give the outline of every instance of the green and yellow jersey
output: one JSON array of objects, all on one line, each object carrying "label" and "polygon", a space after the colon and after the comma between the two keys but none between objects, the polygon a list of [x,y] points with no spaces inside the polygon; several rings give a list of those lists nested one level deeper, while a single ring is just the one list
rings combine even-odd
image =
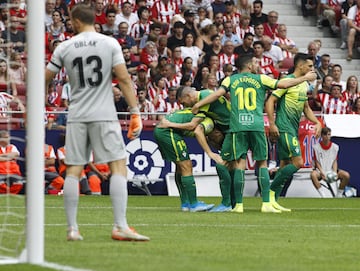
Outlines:
[{"label": "green and yellow jersey", "polygon": [[[277,103],[276,118],[275,124],[276,124],[280,132],[286,132],[294,136],[298,135],[299,124],[304,107],[304,105],[307,100],[308,82],[304,82],[302,83],[287,89],[277,89],[271,94],[275,96],[279,99]],[[292,74],[286,77],[289,78],[294,78],[296,77]]]},{"label": "green and yellow jersey", "polygon": [[230,124],[230,132],[251,131],[264,131],[264,124],[263,113],[266,94],[267,89],[277,89],[278,80],[272,78],[261,74],[241,73],[230,76],[224,79],[220,87],[224,88],[226,92],[230,92],[231,111]]}]

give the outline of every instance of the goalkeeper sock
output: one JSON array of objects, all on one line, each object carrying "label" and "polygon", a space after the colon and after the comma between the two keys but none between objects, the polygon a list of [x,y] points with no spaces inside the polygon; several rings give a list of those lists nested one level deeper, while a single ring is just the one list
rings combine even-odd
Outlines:
[{"label": "goalkeeper sock", "polygon": [[219,183],[222,197],[222,201],[221,203],[225,206],[230,206],[231,204],[230,192],[231,190],[231,177],[229,172],[226,166],[220,164],[216,164],[216,170],[219,177]]},{"label": "goalkeeper sock", "polygon": [[298,168],[292,164],[288,164],[280,170],[277,173],[270,187],[271,190],[275,192],[275,194],[276,200],[277,200],[285,183],[292,175],[298,171]]},{"label": "goalkeeper sock", "polygon": [[244,170],[236,169],[234,171],[233,184],[234,182],[234,189],[235,203],[242,203],[243,201],[243,196],[244,182],[244,178],[245,172]]},{"label": "goalkeeper sock", "polygon": [[181,202],[181,204],[184,204],[189,203],[189,199],[184,186],[181,180],[181,174],[176,173],[175,176],[175,182],[177,186],[178,189]]},{"label": "goalkeeper sock", "polygon": [[192,205],[197,203],[196,185],[195,182],[193,175],[189,176],[183,176],[181,177],[181,181],[184,187],[188,197],[190,204]]},{"label": "goalkeeper sock", "polygon": [[64,195],[64,203],[65,211],[67,219],[68,227],[72,227],[74,231],[75,230],[78,230],[77,219],[77,213],[79,198],[79,179],[73,176],[66,176],[64,185],[63,189]]},{"label": "goalkeeper sock", "polygon": [[114,222],[115,226],[117,226],[123,229],[128,229],[128,226],[126,218],[126,212],[128,195],[127,184],[127,180],[124,176],[120,175],[112,175],[110,179],[110,197],[112,202],[114,218]]},{"label": "goalkeeper sock", "polygon": [[269,173],[267,168],[259,168],[258,176],[258,180],[261,188],[262,201],[265,202],[269,202],[270,181]]}]

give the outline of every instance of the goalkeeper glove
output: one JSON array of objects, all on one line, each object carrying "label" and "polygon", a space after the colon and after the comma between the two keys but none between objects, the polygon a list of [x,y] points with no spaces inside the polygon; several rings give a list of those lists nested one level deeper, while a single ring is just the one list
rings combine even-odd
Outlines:
[{"label": "goalkeeper glove", "polygon": [[140,113],[138,108],[131,108],[130,111],[131,114],[129,127],[128,130],[127,137],[132,140],[138,137],[140,134],[142,130],[142,121],[140,117]]}]

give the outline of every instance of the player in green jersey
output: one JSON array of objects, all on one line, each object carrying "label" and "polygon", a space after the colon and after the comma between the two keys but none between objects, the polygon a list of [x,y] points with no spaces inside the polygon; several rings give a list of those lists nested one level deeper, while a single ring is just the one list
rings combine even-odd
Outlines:
[{"label": "player in green jersey", "polygon": [[[215,204],[206,204],[197,200],[196,188],[192,170],[193,169],[188,150],[184,137],[193,135],[190,131],[194,130],[194,128],[202,122],[205,122],[204,126],[206,130],[212,131],[213,127],[213,122],[202,113],[193,115],[190,108],[184,108],[186,109],[178,110],[164,117],[155,128],[154,131],[154,136],[164,160],[176,163],[175,177],[175,181],[179,191],[181,202],[181,207],[182,211],[188,211],[193,212],[206,211],[212,208]],[[179,124],[179,128],[168,128],[166,124],[168,122]]]},{"label": "player in green jersey", "polygon": [[[194,131],[195,136],[200,145],[208,156],[216,162],[216,168],[219,179],[220,189],[222,197],[221,204],[217,205],[216,207],[212,208],[210,212],[226,212],[231,210],[231,177],[224,163],[224,162],[218,154],[213,152],[209,146],[210,143],[215,149],[220,150],[224,137],[225,132],[229,129],[230,109],[230,102],[223,96],[217,100],[210,104],[203,106],[200,111],[213,120],[215,127],[206,137],[205,134],[204,127],[202,123],[195,128]],[[177,97],[180,103],[181,103],[186,107],[191,107],[200,100],[210,95],[213,91],[208,89],[197,91],[193,88],[187,87],[180,88],[177,92]],[[167,124],[176,129],[177,125],[172,123]]]},{"label": "player in green jersey", "polygon": [[198,113],[201,107],[214,101],[228,92],[230,93],[231,111],[229,130],[225,137],[221,152],[222,158],[226,163],[231,175],[233,191],[236,203],[232,211],[239,213],[243,213],[243,195],[244,179],[246,163],[246,155],[249,148],[253,151],[253,157],[257,162],[259,169],[259,175],[258,177],[262,192],[262,204],[261,211],[268,213],[276,213],[281,212],[273,207],[270,203],[269,196],[269,176],[267,168],[267,141],[264,128],[263,112],[266,93],[266,89],[285,88],[293,86],[308,80],[315,80],[316,74],[312,71],[304,76],[287,80],[276,80],[261,74],[253,74],[258,71],[259,67],[256,59],[251,56],[242,56],[237,59],[237,66],[240,73],[231,76],[224,79],[218,90],[207,97],[201,100],[193,106],[192,113]]},{"label": "player in green jersey", "polygon": [[[315,116],[308,103],[307,99],[308,83],[304,82],[295,86],[284,89],[279,89],[273,92],[266,104],[266,110],[270,125],[270,136],[278,139],[278,145],[280,164],[280,168],[275,177],[270,189],[270,201],[275,208],[282,211],[292,211],[281,206],[276,201],[285,182],[296,172],[303,166],[303,161],[300,147],[298,139],[298,134],[299,124],[302,113],[311,121],[315,124],[315,131],[316,137],[320,137],[321,128],[321,124]],[[294,58],[295,71],[283,80],[289,80],[301,77],[308,72],[314,70],[314,65],[311,56],[303,53],[298,53]],[[276,121],[274,114],[276,104]]]}]

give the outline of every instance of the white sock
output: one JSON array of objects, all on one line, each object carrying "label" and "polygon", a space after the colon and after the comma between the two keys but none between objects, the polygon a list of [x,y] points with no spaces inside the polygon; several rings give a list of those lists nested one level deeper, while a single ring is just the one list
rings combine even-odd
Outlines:
[{"label": "white sock", "polygon": [[128,226],[126,217],[127,201],[128,197],[127,184],[127,180],[124,176],[120,175],[112,175],[110,179],[110,195],[112,203],[114,216],[114,226],[117,226],[123,229],[128,229]]},{"label": "white sock", "polygon": [[78,230],[77,219],[77,211],[79,199],[79,181],[76,177],[70,176],[66,176],[63,189],[64,195],[64,205],[67,219],[68,227],[72,227],[74,230]]},{"label": "white sock", "polygon": [[318,192],[323,199],[325,196],[326,187],[325,189],[322,185],[319,189],[317,189]]}]

